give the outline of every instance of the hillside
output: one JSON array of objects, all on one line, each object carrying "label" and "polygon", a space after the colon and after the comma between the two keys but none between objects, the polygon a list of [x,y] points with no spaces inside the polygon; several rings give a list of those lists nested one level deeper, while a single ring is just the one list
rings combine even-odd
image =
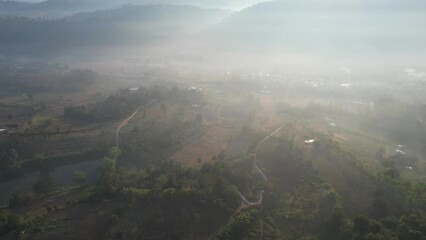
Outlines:
[{"label": "hillside", "polygon": [[[224,53],[232,52],[241,53],[313,55],[341,56],[345,57],[386,56],[404,57],[410,55],[420,58],[426,50],[422,44],[426,39],[426,32],[423,27],[426,22],[426,16],[420,13],[426,9],[426,3],[414,1],[409,3],[394,0],[391,5],[383,1],[349,1],[344,4],[331,0],[319,2],[306,0],[302,1],[285,0],[260,3],[236,12],[216,9],[202,8],[190,5],[151,4],[145,5],[130,5],[97,11],[77,10],[75,14],[59,20],[43,20],[12,18],[0,20],[1,28],[0,42],[5,52],[17,49],[21,52],[26,52],[18,47],[31,44],[33,47],[27,51],[35,50],[34,46],[54,46],[66,50],[77,46],[84,47],[122,46],[129,45],[143,47],[148,43],[170,39],[181,40],[186,44],[178,48],[187,47],[191,44],[205,46],[199,50],[201,56],[203,51],[217,50]],[[50,4],[50,0],[39,4]],[[61,4],[52,0],[52,4]],[[74,5],[74,1],[66,2]],[[69,9],[74,7],[63,7]]]},{"label": "hillside", "polygon": [[128,239],[167,240],[426,240],[426,0],[228,0],[26,0],[31,2],[0,1],[0,240],[30,239],[99,240]]},{"label": "hillside", "polygon": [[[50,75],[58,84],[54,85],[37,72],[11,72],[5,84],[14,91],[3,91],[4,109],[14,109],[13,117],[3,116],[5,124],[21,119],[21,123],[0,141],[4,150],[0,156],[3,172],[0,173],[13,186],[18,186],[14,178],[23,179],[25,184],[10,194],[9,204],[0,210],[0,236],[4,239],[26,238],[53,239],[195,239],[233,240],[284,239],[342,240],[351,239],[399,239],[422,240],[425,235],[426,185],[424,181],[424,144],[418,147],[403,137],[408,134],[424,143],[424,130],[419,119],[407,120],[411,115],[424,114],[423,105],[416,102],[406,105],[392,104],[392,111],[385,111],[388,101],[376,101],[377,107],[373,109],[366,106],[363,112],[352,112],[347,107],[346,96],[342,96],[341,105],[309,104],[303,107],[290,105],[285,103],[303,92],[310,92],[318,102],[327,98],[330,92],[340,92],[342,88],[314,89],[307,85],[292,84],[270,81],[268,86],[275,91],[259,91],[261,84],[252,80],[228,80],[196,83],[159,81],[154,71],[146,74],[161,86],[118,89],[111,95],[93,94],[104,85],[105,79],[91,71],[61,72],[52,68]],[[373,119],[386,117],[389,112],[399,112],[401,119],[393,118],[375,125]],[[47,102],[50,91],[63,96]],[[98,153],[90,156],[82,149],[96,149]],[[94,166],[75,165],[79,161],[93,162]],[[66,175],[72,177],[67,184],[62,183]],[[407,152],[403,154],[395,151],[395,146]],[[0,190],[9,188],[0,182]],[[32,174],[33,179],[27,179],[25,174]],[[411,121],[409,126],[397,124]],[[174,75],[179,80],[187,78]],[[419,132],[417,137],[411,131]]]},{"label": "hillside", "polygon": [[0,18],[0,48],[5,52],[11,52],[15,49],[20,52],[26,52],[30,53],[40,47],[42,51],[65,50],[89,46],[99,48],[110,45],[120,45],[133,44],[142,45],[157,41],[176,40],[197,30],[218,21],[231,12],[217,9],[204,9],[187,5],[165,5],[155,4],[153,5],[127,6],[116,9],[77,14],[61,20],[45,20],[13,17],[5,18]]},{"label": "hillside", "polygon": [[26,2],[8,1],[3,0],[1,1],[0,2],[0,14],[5,14],[14,12],[29,6],[33,4],[33,3]]},{"label": "hillside", "polygon": [[405,54],[426,50],[422,44],[426,39],[426,33],[423,26],[426,22],[426,17],[422,13],[426,8],[426,3],[419,1],[378,1],[336,1],[332,0],[322,1],[303,0],[303,1],[284,0],[260,3],[232,15],[220,23],[211,31],[211,37],[219,39],[218,45],[230,44],[230,49],[235,48],[245,51],[249,50],[258,51],[298,53],[326,53],[330,55],[335,54],[364,54],[368,53],[383,54]]},{"label": "hillside", "polygon": [[154,1],[146,0],[48,0],[32,3],[9,1],[2,1],[0,3],[0,15],[17,16],[21,16],[33,18],[63,18],[79,12],[87,12],[99,10],[115,9],[127,5],[163,4],[186,5],[192,5],[205,8],[235,9],[236,8],[240,9],[251,5],[261,1],[257,0],[240,0],[228,1],[222,0],[218,1],[208,0],[183,0],[185,1],[177,0],[158,0]]}]

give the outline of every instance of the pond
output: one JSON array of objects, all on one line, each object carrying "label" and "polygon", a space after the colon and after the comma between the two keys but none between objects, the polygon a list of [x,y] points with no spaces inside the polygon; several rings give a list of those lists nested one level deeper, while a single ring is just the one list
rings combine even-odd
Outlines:
[{"label": "pond", "polygon": [[[100,165],[102,160],[96,160],[92,161],[88,161],[57,167],[53,170],[52,176],[55,181],[59,187],[64,187],[69,186],[74,184],[73,178],[75,171],[83,171],[87,174],[86,183],[93,183],[97,181],[99,177],[99,173],[97,170]],[[22,189],[32,189],[32,187],[37,181],[39,176],[39,172],[31,172],[18,177],[5,182],[0,183],[0,206],[7,205],[9,200],[12,196],[15,191]]]}]

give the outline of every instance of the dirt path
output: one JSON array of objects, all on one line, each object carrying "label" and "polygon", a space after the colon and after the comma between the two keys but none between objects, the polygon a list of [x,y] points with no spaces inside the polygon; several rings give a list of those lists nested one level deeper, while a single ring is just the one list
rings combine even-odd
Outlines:
[{"label": "dirt path", "polygon": [[[260,192],[258,201],[252,202],[248,200],[245,197],[240,191],[239,194],[243,202],[249,206],[259,206],[261,215],[260,217],[261,227],[261,238],[259,239],[263,240],[263,224],[264,226],[263,219],[263,205],[262,207],[263,199],[263,195],[264,191],[263,188]],[[257,165],[256,163],[257,159],[257,154],[258,150],[262,145],[264,143],[270,138],[281,130],[284,126],[285,125],[281,125],[280,127],[261,140],[257,145],[255,151],[254,156],[255,154],[255,161],[253,164],[254,167],[263,178],[265,181],[269,181],[267,177],[263,172]]]},{"label": "dirt path", "polygon": [[[255,155],[255,161],[257,160],[257,152],[261,145],[274,135],[280,131],[284,126],[284,124],[260,141],[256,147],[254,155]],[[264,190],[261,190],[259,200],[255,201],[257,202],[252,202],[248,201],[240,192],[240,195],[242,199],[242,201],[251,206],[262,205],[263,195]],[[266,182],[268,179],[266,175],[263,172],[257,165],[256,162],[253,163],[255,169],[256,169]]]},{"label": "dirt path", "polygon": [[122,122],[119,126],[116,131],[116,147],[119,147],[119,135],[120,131],[139,111],[144,108],[156,102],[157,100],[158,99],[153,99],[148,103],[141,106],[130,116]]},{"label": "dirt path", "polygon": [[[228,130],[233,128],[229,126],[224,126],[222,123],[223,118],[221,117],[222,107],[223,104],[218,104],[214,113],[210,116],[215,116],[208,122],[203,115],[203,122],[207,129],[203,134],[198,135],[194,138],[190,139],[184,146],[181,150],[173,154],[170,158],[182,164],[190,166],[198,166],[202,163],[208,161],[214,156],[217,156],[221,151],[227,147],[226,141],[232,136],[232,132]],[[198,162],[200,158],[202,162]]]}]

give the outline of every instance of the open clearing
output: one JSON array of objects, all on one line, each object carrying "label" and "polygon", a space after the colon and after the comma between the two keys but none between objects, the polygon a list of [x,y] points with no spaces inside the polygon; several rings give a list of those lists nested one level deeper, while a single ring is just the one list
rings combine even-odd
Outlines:
[{"label": "open clearing", "polygon": [[[184,165],[193,167],[205,163],[211,161],[213,157],[218,155],[221,151],[227,149],[227,144],[229,140],[232,135],[232,131],[217,125],[212,125],[214,126],[209,127],[205,134],[193,140],[188,144],[182,148],[183,149],[176,153],[170,158]],[[197,160],[198,158],[202,158],[200,164],[199,164]]]}]

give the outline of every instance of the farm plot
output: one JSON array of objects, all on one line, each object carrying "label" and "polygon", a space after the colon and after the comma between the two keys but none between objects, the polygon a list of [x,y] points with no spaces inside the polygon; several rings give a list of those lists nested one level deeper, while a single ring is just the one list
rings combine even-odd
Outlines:
[{"label": "farm plot", "polygon": [[204,106],[200,111],[207,125],[214,124],[212,123],[217,123],[219,120],[217,115],[219,106],[207,105],[208,106]]},{"label": "farm plot", "polygon": [[[187,166],[194,167],[198,165],[212,161],[213,157],[218,155],[223,150],[227,149],[229,140],[232,135],[232,130],[226,129],[220,126],[215,125],[208,128],[207,132],[203,135],[193,140],[188,144],[182,148],[179,152],[175,153],[171,158],[177,162]],[[198,160],[201,159],[201,161]]]}]

